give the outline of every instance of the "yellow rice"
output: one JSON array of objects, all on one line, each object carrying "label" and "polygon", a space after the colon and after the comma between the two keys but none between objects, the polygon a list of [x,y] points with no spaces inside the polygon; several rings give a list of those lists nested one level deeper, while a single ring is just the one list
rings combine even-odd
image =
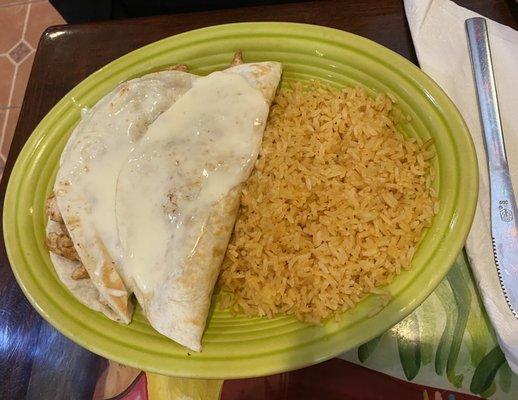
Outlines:
[{"label": "yellow rice", "polygon": [[368,293],[379,293],[377,287],[388,284],[404,269],[410,268],[414,251],[424,229],[430,225],[433,215],[438,211],[438,200],[431,186],[434,176],[429,160],[434,156],[432,141],[422,143],[412,138],[406,138],[398,131],[392,118],[393,100],[387,95],[369,96],[363,88],[332,89],[315,82],[308,84],[298,83],[280,91],[273,104],[263,141],[262,150],[253,173],[243,188],[240,213],[227,251],[219,281],[222,292],[222,307],[251,316],[273,317],[280,314],[291,314],[304,321],[318,323],[353,307]]}]

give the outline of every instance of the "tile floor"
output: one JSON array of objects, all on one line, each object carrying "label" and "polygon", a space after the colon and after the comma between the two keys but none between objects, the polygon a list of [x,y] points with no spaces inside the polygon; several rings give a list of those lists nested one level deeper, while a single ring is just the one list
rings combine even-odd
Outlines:
[{"label": "tile floor", "polygon": [[0,35],[0,175],[3,170],[18,118],[35,53],[40,36],[47,27],[52,25],[65,24],[64,20],[47,0],[0,0],[0,25],[3,29]]}]

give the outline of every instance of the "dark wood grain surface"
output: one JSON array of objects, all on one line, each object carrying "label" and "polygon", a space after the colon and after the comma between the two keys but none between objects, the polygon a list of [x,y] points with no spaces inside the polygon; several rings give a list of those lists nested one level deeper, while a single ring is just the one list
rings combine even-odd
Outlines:
[{"label": "dark wood grain surface", "polygon": [[[290,21],[317,24],[341,29],[367,37],[395,51],[414,62],[416,58],[401,0],[349,0],[345,1],[322,1],[174,15],[141,19],[52,27],[45,32],[39,44],[21,112],[0,188],[0,192],[3,200],[8,179],[16,158],[32,130],[59,99],[84,78],[107,63],[136,48],[171,35],[193,29],[217,24],[244,21]],[[70,342],[42,320],[26,300],[13,277],[2,241],[0,248],[0,399],[90,399],[103,360]],[[517,29],[517,6],[514,0],[462,0],[457,3]]]}]

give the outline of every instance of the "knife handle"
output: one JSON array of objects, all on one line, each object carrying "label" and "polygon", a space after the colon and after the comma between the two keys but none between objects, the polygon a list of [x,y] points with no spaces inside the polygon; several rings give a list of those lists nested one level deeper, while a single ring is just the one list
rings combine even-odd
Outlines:
[{"label": "knife handle", "polygon": [[495,224],[511,222],[516,218],[516,203],[510,177],[499,110],[490,49],[486,22],[484,18],[477,17],[465,20],[475,83],[485,141],[491,185],[491,213],[494,230]]},{"label": "knife handle", "polygon": [[484,18],[477,17],[466,20],[466,26],[473,70],[482,123],[489,166],[490,170],[493,168],[507,167],[507,160],[499,110],[490,49],[486,22]]}]

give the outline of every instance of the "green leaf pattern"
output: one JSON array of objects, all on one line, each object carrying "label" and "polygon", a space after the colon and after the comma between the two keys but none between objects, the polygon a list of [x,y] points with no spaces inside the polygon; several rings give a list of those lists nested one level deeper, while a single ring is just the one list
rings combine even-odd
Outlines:
[{"label": "green leaf pattern", "polygon": [[512,373],[496,341],[495,335],[489,322],[476,288],[465,253],[462,251],[447,277],[420,307],[405,319],[381,336],[366,343],[356,350],[343,354],[342,358],[362,364],[368,367],[394,376],[421,384],[473,394],[486,398],[501,399],[518,399],[518,376]]},{"label": "green leaf pattern", "polygon": [[400,360],[405,376],[407,380],[413,380],[418,374],[421,364],[421,350],[419,324],[417,316],[413,314],[397,325],[397,340]]},{"label": "green leaf pattern", "polygon": [[456,316],[457,316],[447,361],[447,374],[448,380],[457,388],[462,387],[463,375],[455,373],[455,368],[458,358],[471,307],[471,294],[467,286],[469,277],[464,272],[464,268],[454,268],[448,275],[447,280],[451,286],[456,305],[457,311]]},{"label": "green leaf pattern", "polygon": [[382,337],[376,337],[370,341],[358,347],[358,357],[361,363],[365,362],[377,346],[381,338]]}]

